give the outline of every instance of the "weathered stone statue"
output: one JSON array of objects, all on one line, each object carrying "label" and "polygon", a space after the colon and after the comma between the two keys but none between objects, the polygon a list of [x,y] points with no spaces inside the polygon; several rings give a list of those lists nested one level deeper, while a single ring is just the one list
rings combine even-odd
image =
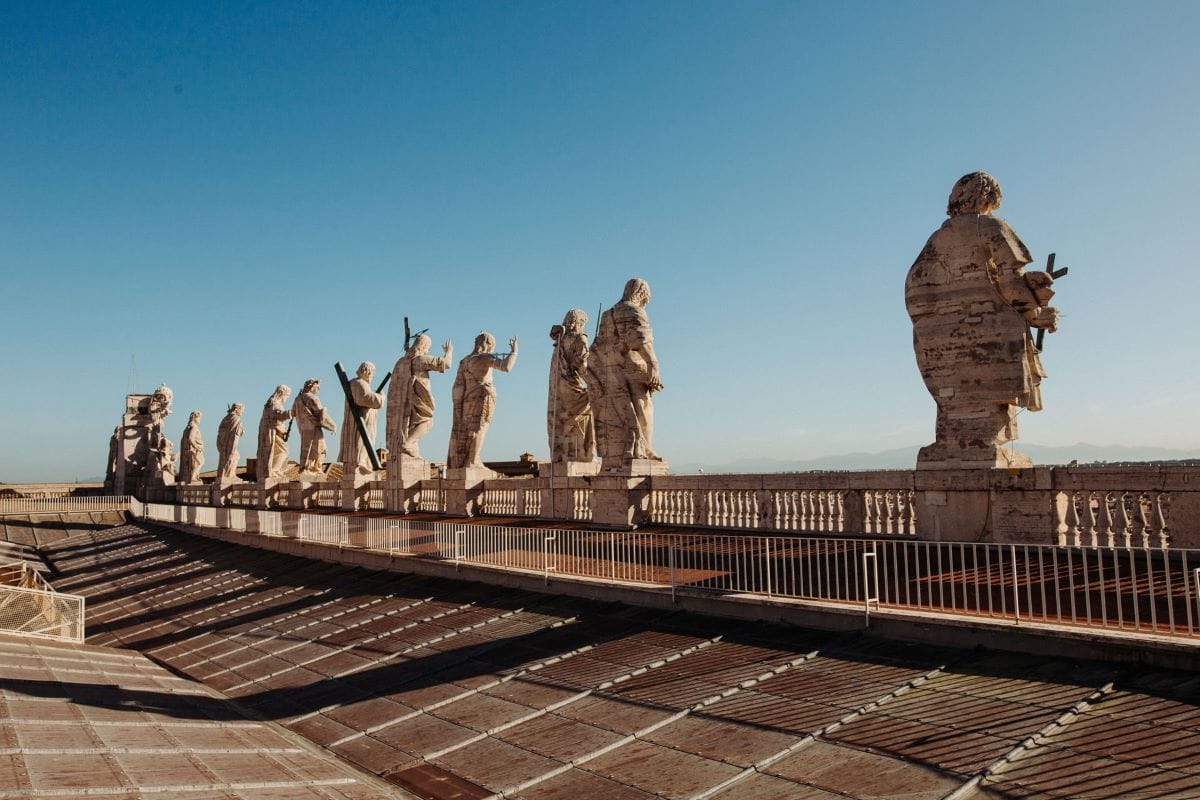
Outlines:
[{"label": "weathered stone statue", "polygon": [[229,408],[226,415],[220,423],[217,436],[218,459],[218,469],[217,482],[228,479],[236,481],[239,456],[237,448],[239,440],[244,433],[242,418],[244,407],[243,403],[234,403]]},{"label": "weathered stone statue", "polygon": [[324,473],[324,467],[327,450],[323,431],[335,431],[335,425],[319,398],[320,380],[313,378],[306,381],[302,390],[293,403],[291,411],[300,432],[300,450],[299,461],[301,474],[311,474]]},{"label": "weathered stone statue", "polygon": [[[346,401],[341,431],[339,459],[343,465],[344,479],[357,475],[371,475],[374,471],[368,449],[363,446],[355,424],[349,400]],[[374,442],[378,409],[382,407],[384,402],[384,395],[371,389],[371,381],[376,371],[375,366],[370,362],[362,362],[357,371],[357,377],[349,382],[353,401],[360,411],[369,438]]]},{"label": "weathered stone statue", "polygon": [[164,437],[160,440],[158,448],[154,451],[153,468],[153,479],[163,485],[174,485],[176,481],[175,470],[176,455],[173,450],[173,446],[169,438]]},{"label": "weathered stone statue", "polygon": [[178,477],[178,482],[182,484],[200,483],[199,473],[204,461],[204,446],[199,424],[203,414],[199,411],[194,411],[190,414],[188,423],[184,430],[181,438]]},{"label": "weathered stone statue", "polygon": [[510,372],[517,360],[517,338],[509,339],[510,351],[507,355],[494,355],[495,339],[489,332],[477,335],[473,352],[460,361],[453,389],[454,418],[447,461],[449,468],[482,467],[481,454],[483,443],[495,405],[495,392],[492,376],[493,370]]},{"label": "weathered stone statue", "polygon": [[620,471],[634,460],[662,461],[652,447],[653,425],[652,393],[662,389],[658,362],[653,345],[653,335],[645,310],[651,296],[648,284],[640,278],[632,278],[625,284],[622,300],[602,315],[596,340],[592,345],[589,363],[592,400],[597,440],[605,471]]},{"label": "weathered stone statue", "polygon": [[1016,416],[1019,409],[1041,410],[1040,384],[1045,375],[1030,329],[1056,330],[1058,310],[1048,305],[1053,277],[1045,272],[1026,272],[1024,267],[1032,261],[1029,251],[1005,221],[991,215],[1001,203],[1001,188],[994,177],[978,171],[960,178],[950,194],[947,213],[950,218],[931,236],[908,273],[905,288],[906,306],[913,323],[915,357],[926,385],[937,405],[936,442],[921,449],[917,467],[997,467],[1030,465],[1028,457],[1003,450],[1002,445],[1017,438]]},{"label": "weathered stone statue", "polygon": [[[172,413],[173,391],[165,384],[161,384],[148,399],[146,405],[146,412],[150,418],[148,443],[152,454],[159,449],[165,436],[163,427],[165,418]],[[154,456],[150,459],[153,463]]]},{"label": "weathered stone statue", "polygon": [[581,309],[572,309],[565,316],[562,324],[551,327],[550,336],[555,343],[551,360],[548,402],[548,430],[552,462],[575,461],[592,463],[595,455],[595,438],[592,412],[586,379],[588,368],[588,337],[584,329],[589,318]]},{"label": "weathered stone statue", "polygon": [[413,341],[408,351],[397,360],[391,375],[387,398],[387,446],[391,459],[403,456],[419,458],[419,441],[432,426],[435,404],[430,385],[429,372],[444,372],[450,367],[453,350],[450,340],[443,343],[443,356],[438,357],[427,355],[432,343],[429,336],[420,333]]},{"label": "weathered stone statue", "polygon": [[258,431],[256,476],[260,483],[268,479],[283,479],[288,457],[288,445],[287,441],[288,423],[292,416],[291,410],[285,404],[292,390],[287,385],[279,385],[264,404]]},{"label": "weathered stone statue", "polygon": [[117,469],[121,453],[120,444],[120,439],[122,431],[122,427],[118,425],[114,428],[114,432],[110,438],[108,456],[105,479],[105,486],[110,489],[115,486]]}]

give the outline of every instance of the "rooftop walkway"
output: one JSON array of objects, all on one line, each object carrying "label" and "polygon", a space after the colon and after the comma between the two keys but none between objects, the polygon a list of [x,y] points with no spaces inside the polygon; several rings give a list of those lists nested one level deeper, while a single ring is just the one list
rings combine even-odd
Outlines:
[{"label": "rooftop walkway", "polygon": [[88,596],[90,643],[135,649],[417,796],[433,799],[515,797],[533,800],[647,800],[655,796],[695,800],[832,800],[836,798],[1200,798],[1200,675],[1145,667],[901,644],[862,635],[714,618],[328,563],[189,535],[145,522],[74,535],[43,547],[57,589]]},{"label": "rooftop walkway", "polygon": [[248,719],[218,693],[175,675],[136,652],[48,642],[0,635],[0,798],[75,797],[163,797],[208,800],[237,797],[252,800],[365,800],[382,796],[375,781],[273,724]]}]

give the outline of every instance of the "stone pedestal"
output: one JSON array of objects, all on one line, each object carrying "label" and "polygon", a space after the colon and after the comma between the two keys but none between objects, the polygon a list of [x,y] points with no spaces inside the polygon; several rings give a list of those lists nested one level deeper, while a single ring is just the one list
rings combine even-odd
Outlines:
[{"label": "stone pedestal", "polygon": [[385,509],[397,513],[413,512],[421,481],[431,478],[431,462],[425,459],[406,456],[401,454],[389,460],[387,467],[387,474],[385,490]]},{"label": "stone pedestal", "polygon": [[[1056,492],[1053,487],[1052,467],[1035,467],[1026,469],[918,470],[915,475],[915,501],[918,538],[931,541],[990,542],[997,543],[1029,543],[1031,531],[1054,531]],[[1052,543],[1048,533],[1043,544]]]},{"label": "stone pedestal", "polygon": [[211,487],[211,504],[218,507],[223,507],[228,505],[229,488],[245,483],[239,479],[233,478],[224,478],[216,477]]},{"label": "stone pedestal", "polygon": [[447,468],[444,484],[446,495],[446,513],[455,516],[473,516],[478,508],[478,504],[484,488],[484,481],[498,479],[501,475],[485,467]]},{"label": "stone pedestal", "polygon": [[382,479],[384,472],[360,474],[355,471],[343,478],[340,485],[340,507],[345,510],[353,511],[362,508],[365,503],[372,482]]},{"label": "stone pedestal", "polygon": [[259,493],[259,507],[265,509],[288,505],[288,494],[287,483],[279,478],[265,478],[257,482]]},{"label": "stone pedestal", "polygon": [[564,478],[593,476],[600,473],[601,466],[600,462],[592,461],[560,461],[556,462],[538,462],[538,478]]},{"label": "stone pedestal", "polygon": [[614,528],[631,529],[646,523],[648,519],[648,505],[650,490],[650,481],[648,476],[620,476],[600,475],[592,480],[592,520],[594,524]]}]

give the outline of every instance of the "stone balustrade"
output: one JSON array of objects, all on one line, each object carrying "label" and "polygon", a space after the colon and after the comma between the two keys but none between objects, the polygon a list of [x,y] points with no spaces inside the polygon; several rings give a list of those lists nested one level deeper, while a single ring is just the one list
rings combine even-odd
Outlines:
[{"label": "stone balustrade", "polygon": [[[750,475],[566,476],[481,479],[469,493],[456,478],[425,478],[402,492],[378,480],[364,485],[355,497],[358,509],[566,520],[619,526],[644,525],[807,534],[866,535],[930,540],[1072,545],[1106,548],[1200,548],[1200,466],[1184,464],[1132,464],[1011,469],[821,472]],[[255,484],[227,485],[222,493],[227,507],[345,508],[344,488],[335,483],[290,484],[262,490]],[[207,506],[213,497],[207,484],[174,487],[175,502]]]}]

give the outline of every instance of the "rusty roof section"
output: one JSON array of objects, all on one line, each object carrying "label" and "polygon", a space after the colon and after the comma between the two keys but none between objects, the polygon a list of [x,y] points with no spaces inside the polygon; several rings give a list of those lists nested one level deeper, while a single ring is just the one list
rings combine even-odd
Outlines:
[{"label": "rusty roof section", "polygon": [[90,642],[138,650],[416,796],[433,800],[498,797],[541,800],[667,797],[682,800],[820,800],[824,798],[1200,797],[1200,699],[1195,674],[982,651],[941,650],[866,637],[694,616],[404,574],[375,572],[202,539],[145,523],[72,537],[44,548],[61,590],[88,595]]}]

